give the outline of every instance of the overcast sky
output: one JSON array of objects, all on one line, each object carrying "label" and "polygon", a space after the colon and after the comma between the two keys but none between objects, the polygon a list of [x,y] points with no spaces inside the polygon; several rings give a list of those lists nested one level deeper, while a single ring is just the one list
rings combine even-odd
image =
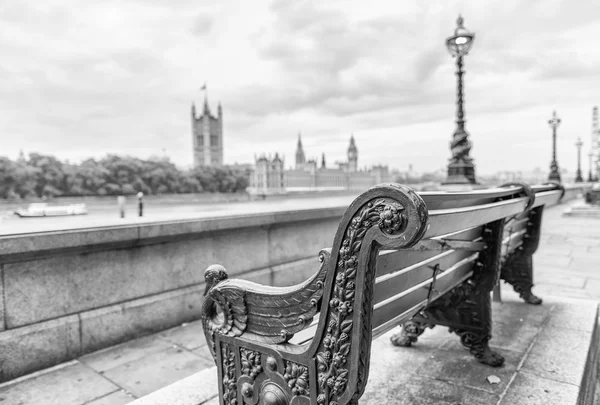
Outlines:
[{"label": "overcast sky", "polygon": [[382,163],[405,170],[411,162],[418,172],[445,167],[450,156],[449,144],[455,125],[455,65],[444,44],[455,28],[457,14],[462,13],[466,28],[476,33],[475,44],[465,60],[465,110],[477,171],[548,169],[551,156],[551,130],[547,122],[555,108],[562,122],[558,132],[558,161],[562,168],[576,169],[576,137],[582,136],[585,157],[590,142],[592,106],[600,104],[600,8],[597,1],[516,0],[457,2],[441,1],[337,1],[77,0],[26,1],[2,0],[0,16],[0,155],[16,158],[20,149],[52,154],[73,161],[115,153],[144,157],[166,155],[181,167],[192,165],[190,103],[203,104],[200,88],[206,80],[210,106],[215,113],[219,100],[224,109],[225,163],[252,163],[254,154],[278,152],[286,156],[286,166],[293,164],[297,134],[301,131],[307,157],[318,157],[325,151],[328,164],[345,159],[350,133],[355,135],[360,166]]}]

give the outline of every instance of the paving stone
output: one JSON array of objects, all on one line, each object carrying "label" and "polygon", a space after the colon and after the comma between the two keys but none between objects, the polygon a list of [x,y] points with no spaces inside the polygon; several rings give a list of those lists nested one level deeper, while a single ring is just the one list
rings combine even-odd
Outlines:
[{"label": "paving stone", "polygon": [[599,260],[595,258],[590,258],[582,256],[574,257],[569,265],[568,269],[574,269],[574,270],[582,272],[597,273],[598,266]]},{"label": "paving stone", "polygon": [[591,339],[591,333],[566,329],[552,326],[548,326],[543,329],[523,365],[522,371],[545,378],[578,386],[580,384],[584,369]]},{"label": "paving stone", "polygon": [[79,360],[95,370],[103,372],[133,361],[165,350],[172,346],[170,343],[163,340],[157,335],[152,335],[146,337],[135,339],[131,341],[83,356]]},{"label": "paving stone", "polygon": [[524,355],[531,345],[536,337],[540,332],[542,328],[531,325],[526,319],[520,318],[515,318],[511,324],[510,322],[494,325],[492,332],[492,338],[489,344],[494,347],[515,352],[520,355]]},{"label": "paving stone", "polygon": [[192,350],[200,347],[206,345],[206,341],[204,335],[201,321],[196,321],[191,323],[185,324],[179,327],[173,328],[159,334],[160,336],[168,341],[183,347],[189,350]]},{"label": "paving stone", "polygon": [[27,380],[14,384],[4,386],[0,388],[0,403],[4,404],[19,405],[55,404],[66,405],[80,405],[118,390],[117,386],[85,366],[78,363],[66,367],[55,369]]},{"label": "paving stone", "polygon": [[484,405],[495,404],[498,400],[500,396],[466,387],[458,386],[448,382],[430,379],[416,376],[409,381],[399,384],[398,380],[395,376],[391,376],[387,383],[380,385],[367,386],[367,390],[358,403],[369,404],[412,405],[454,405],[458,404],[479,405]]},{"label": "paving stone", "polygon": [[587,280],[600,280],[600,272],[596,271],[579,271],[575,269],[559,268],[549,268],[545,267],[543,268],[534,270],[535,276],[534,282],[537,282],[538,277],[543,275],[548,274],[564,277],[572,277],[570,276],[578,277],[586,279],[586,286],[587,284]]},{"label": "paving stone", "polygon": [[218,405],[220,404],[218,396],[213,398],[205,402],[202,402],[201,405]]},{"label": "paving stone", "polygon": [[[446,378],[433,379],[422,375],[417,375],[414,371],[421,368],[435,367],[438,354],[442,350],[436,349],[437,345],[432,345],[433,342],[447,341],[453,338],[444,328],[437,327],[429,331],[431,336],[429,340],[420,341],[410,348],[396,347],[389,342],[389,338],[396,330],[388,333],[375,340],[372,344],[370,373],[365,393],[358,403],[367,404],[453,404],[488,404],[497,402],[497,395],[467,387],[461,387],[454,384]],[[465,363],[472,361],[470,357]]]},{"label": "paving stone", "polygon": [[122,390],[117,391],[103,397],[97,399],[85,404],[86,405],[124,405],[130,403],[135,400],[135,396]]},{"label": "paving stone", "polygon": [[[496,348],[493,349],[506,358],[505,363],[503,367],[495,368],[480,363],[457,341],[449,341],[442,349],[438,349],[433,353],[428,362],[415,369],[416,373],[422,376],[437,380],[447,381],[460,386],[468,387],[494,394],[501,394],[506,387],[517,368],[522,356],[517,353]],[[501,381],[499,384],[490,384],[485,378],[490,375],[495,375],[499,377]]]},{"label": "paving stone", "polygon": [[192,350],[192,352],[202,357],[210,360],[212,365],[214,366],[214,361],[209,349],[207,345],[204,345],[196,349]]},{"label": "paving stone", "polygon": [[551,272],[541,272],[535,274],[535,285],[548,284],[553,284],[565,287],[578,288],[583,288],[585,284],[587,279],[584,277],[579,277],[572,275],[564,275],[558,274]]},{"label": "paving stone", "polygon": [[208,401],[217,401],[213,403],[218,404],[218,384],[216,366],[206,370],[195,373],[149,395],[135,401],[130,405],[193,405],[204,404]]},{"label": "paving stone", "polygon": [[542,245],[537,250],[534,257],[541,256],[559,256],[570,257],[573,250],[573,248],[567,245],[561,246],[553,246],[551,247],[546,245]]},{"label": "paving stone", "polygon": [[594,299],[594,293],[585,289],[580,288],[576,288],[564,287],[559,285],[549,284],[540,284],[535,287],[536,294],[542,298],[549,296],[561,296],[567,298],[584,299]]},{"label": "paving stone", "polygon": [[506,395],[502,400],[499,405],[575,405],[577,400],[578,392],[578,387],[574,385],[563,383],[533,375],[526,372],[520,372],[517,375]]},{"label": "paving stone", "polygon": [[530,305],[523,302],[515,292],[505,293],[503,288],[503,302],[499,303],[495,302],[492,303],[492,312],[493,328],[496,329],[496,325],[512,325],[516,320],[520,322],[536,328],[542,326],[546,321],[551,311],[551,307],[544,305]]},{"label": "paving stone", "polygon": [[546,300],[548,305],[552,305],[551,315],[549,319],[548,327],[555,327],[592,333],[595,323],[598,306],[596,302],[585,300],[572,300],[566,303],[564,298],[560,299],[550,297]]},{"label": "paving stone", "polygon": [[557,257],[555,256],[549,257],[551,256],[545,256],[537,254],[533,256],[533,264],[535,269],[546,266],[565,268],[569,266],[569,265],[573,259],[568,256],[561,256]]},{"label": "paving stone", "polygon": [[587,293],[593,296],[600,296],[600,280],[592,279],[588,279],[584,289],[585,289]]},{"label": "paving stone", "polygon": [[566,239],[568,243],[572,243],[576,246],[581,247],[585,246],[588,247],[599,247],[600,245],[600,240],[599,238],[580,236],[569,235]]},{"label": "paving stone", "polygon": [[105,372],[105,376],[136,396],[141,397],[193,374],[198,371],[208,367],[213,366],[208,360],[183,349],[175,348],[170,348],[165,350],[119,366]]}]

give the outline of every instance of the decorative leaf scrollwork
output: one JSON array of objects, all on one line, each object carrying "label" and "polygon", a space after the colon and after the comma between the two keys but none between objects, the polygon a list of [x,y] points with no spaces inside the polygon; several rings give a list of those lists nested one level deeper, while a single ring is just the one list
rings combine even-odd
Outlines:
[{"label": "decorative leaf scrollwork", "polygon": [[349,316],[354,311],[353,304],[355,293],[355,281],[358,263],[358,256],[365,235],[370,227],[377,225],[385,234],[392,235],[400,232],[406,222],[403,208],[400,204],[383,200],[368,202],[363,209],[352,219],[347,229],[339,253],[339,260],[336,267],[333,293],[329,303],[331,309],[328,314],[328,324],[325,337],[321,343],[320,350],[317,354],[317,361],[319,394],[317,398],[317,404],[337,405],[336,398],[342,395],[346,389],[348,381],[347,357],[351,348],[350,336],[353,325],[353,319]]},{"label": "decorative leaf scrollwork", "polygon": [[261,365],[261,354],[258,352],[250,350],[243,348],[240,349],[241,358],[241,362],[242,368],[241,370],[242,374],[246,375],[253,379],[264,370]]},{"label": "decorative leaf scrollwork", "polygon": [[223,387],[223,402],[227,405],[237,405],[237,386],[235,372],[235,355],[230,345],[224,344],[222,348],[223,370],[223,377],[222,381]]},{"label": "decorative leaf scrollwork", "polygon": [[308,369],[307,367],[290,361],[286,361],[285,372],[283,377],[287,383],[291,390],[293,395],[297,396],[300,395],[309,395],[309,380]]}]

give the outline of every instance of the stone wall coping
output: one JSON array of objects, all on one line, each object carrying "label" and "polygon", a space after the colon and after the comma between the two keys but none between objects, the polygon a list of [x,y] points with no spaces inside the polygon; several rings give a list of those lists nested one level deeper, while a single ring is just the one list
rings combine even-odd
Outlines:
[{"label": "stone wall coping", "polygon": [[204,233],[219,231],[231,231],[237,229],[257,227],[265,227],[284,223],[310,221],[342,216],[346,210],[347,206],[318,208],[239,215],[225,215],[208,218],[186,219],[114,226],[87,228],[74,230],[43,232],[15,235],[0,236],[0,263],[26,260],[31,257],[50,256],[68,251],[83,252],[128,247],[194,238]]}]

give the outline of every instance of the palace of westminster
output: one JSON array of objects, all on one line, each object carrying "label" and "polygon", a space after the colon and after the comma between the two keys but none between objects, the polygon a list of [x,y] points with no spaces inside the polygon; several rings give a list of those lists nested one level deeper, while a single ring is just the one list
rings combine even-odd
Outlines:
[{"label": "palace of westminster", "polygon": [[[295,168],[286,170],[284,159],[277,153],[272,157],[263,155],[256,157],[250,180],[249,193],[262,195],[273,194],[282,194],[295,191],[342,190],[365,189],[373,185],[390,181],[392,177],[387,166],[377,165],[368,170],[358,170],[358,150],[353,136],[350,137],[346,162],[336,162],[337,168],[327,168],[324,153],[320,163],[313,159],[307,160],[299,133],[295,157]],[[202,114],[197,116],[195,105],[192,104],[192,125],[194,166],[223,165],[223,110],[219,103],[217,110],[217,117],[212,114],[205,97]]]}]

